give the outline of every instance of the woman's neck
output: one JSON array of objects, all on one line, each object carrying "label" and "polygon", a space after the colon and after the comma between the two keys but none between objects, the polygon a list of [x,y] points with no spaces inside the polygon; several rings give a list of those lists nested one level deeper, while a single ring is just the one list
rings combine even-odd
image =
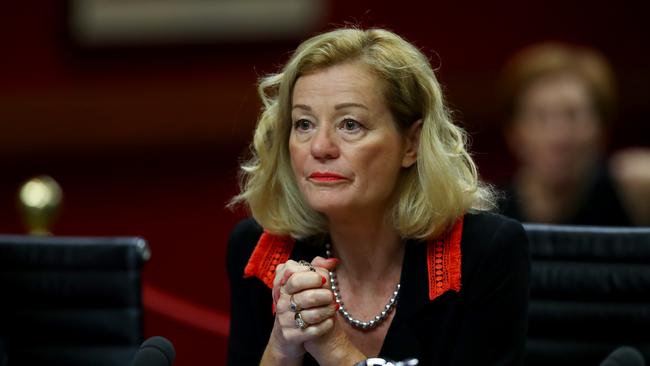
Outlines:
[{"label": "woman's neck", "polygon": [[399,278],[405,248],[397,231],[390,220],[385,217],[372,219],[358,217],[353,220],[330,220],[330,233],[333,249],[333,255],[342,261],[337,268],[337,273],[346,276],[349,281],[362,283],[395,277]]}]

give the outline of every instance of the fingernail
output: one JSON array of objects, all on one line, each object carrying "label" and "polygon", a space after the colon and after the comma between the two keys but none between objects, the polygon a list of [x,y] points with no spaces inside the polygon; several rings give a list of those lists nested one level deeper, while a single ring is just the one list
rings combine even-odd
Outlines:
[{"label": "fingernail", "polygon": [[335,308],[336,311],[338,311],[340,307],[340,304],[338,303],[336,303]]},{"label": "fingernail", "polygon": [[338,264],[340,261],[340,259],[336,258],[328,258],[327,260],[331,262],[334,262],[334,264]]},{"label": "fingernail", "polygon": [[272,313],[275,314],[276,312],[276,304],[274,303],[272,303]]},{"label": "fingernail", "polygon": [[324,285],[325,284],[327,280],[326,279],[323,275],[322,278],[322,284]]}]

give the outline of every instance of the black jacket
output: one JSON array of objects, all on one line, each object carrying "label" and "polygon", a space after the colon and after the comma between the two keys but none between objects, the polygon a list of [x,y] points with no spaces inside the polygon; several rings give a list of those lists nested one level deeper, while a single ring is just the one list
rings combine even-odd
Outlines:
[{"label": "black jacket", "polygon": [[[431,301],[429,297],[426,243],[407,241],[400,282],[401,288],[395,313],[379,355],[396,361],[412,357],[418,358],[421,365],[466,365],[470,366],[489,365],[518,365],[522,362],[526,333],[530,263],[527,237],[520,223],[502,216],[488,213],[470,213],[465,216],[461,244],[461,288],[460,292],[448,291]],[[244,269],[263,229],[253,220],[248,219],[239,223],[231,235],[228,247],[227,264],[231,287],[231,317],[228,353],[228,365],[259,365],[274,323],[271,291],[258,277],[243,278]],[[310,261],[317,255],[323,256],[322,249],[297,242],[290,257],[295,260],[304,259]],[[318,365],[310,355],[306,355],[303,365]]]}]

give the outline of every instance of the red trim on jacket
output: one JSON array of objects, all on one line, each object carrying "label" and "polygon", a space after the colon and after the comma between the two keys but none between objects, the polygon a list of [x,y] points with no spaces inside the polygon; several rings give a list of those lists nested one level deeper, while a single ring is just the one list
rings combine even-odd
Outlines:
[{"label": "red trim on jacket", "polygon": [[433,300],[448,290],[460,291],[461,287],[461,244],[463,224],[463,216],[454,223],[454,225],[451,231],[446,234],[441,240],[430,240],[427,244],[427,258],[428,274],[429,296],[430,300]]},{"label": "red trim on jacket", "polygon": [[269,288],[273,288],[273,283],[275,275],[275,270],[277,265],[288,261],[292,250],[296,240],[289,236],[282,236],[269,233],[265,231],[261,236],[244,270],[244,278],[254,276],[262,280]]},{"label": "red trim on jacket", "polygon": [[[429,298],[433,300],[448,290],[461,291],[461,244],[463,224],[462,216],[456,222],[450,231],[441,240],[430,240],[427,244],[427,255]],[[289,236],[282,236],[269,233],[265,231],[260,238],[244,270],[244,277],[256,277],[262,280],[269,288],[273,287],[276,266],[288,260],[296,240]]]}]

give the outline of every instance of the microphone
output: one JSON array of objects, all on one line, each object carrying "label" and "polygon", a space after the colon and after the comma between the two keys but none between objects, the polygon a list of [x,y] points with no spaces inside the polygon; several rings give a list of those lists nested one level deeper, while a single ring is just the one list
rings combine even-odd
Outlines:
[{"label": "microphone", "polygon": [[605,360],[599,366],[645,366],[646,364],[643,355],[636,349],[632,347],[627,346],[619,347],[609,354]]},{"label": "microphone", "polygon": [[135,356],[132,366],[172,366],[175,358],[175,350],[171,342],[166,338],[159,336],[153,336],[143,342]]}]

